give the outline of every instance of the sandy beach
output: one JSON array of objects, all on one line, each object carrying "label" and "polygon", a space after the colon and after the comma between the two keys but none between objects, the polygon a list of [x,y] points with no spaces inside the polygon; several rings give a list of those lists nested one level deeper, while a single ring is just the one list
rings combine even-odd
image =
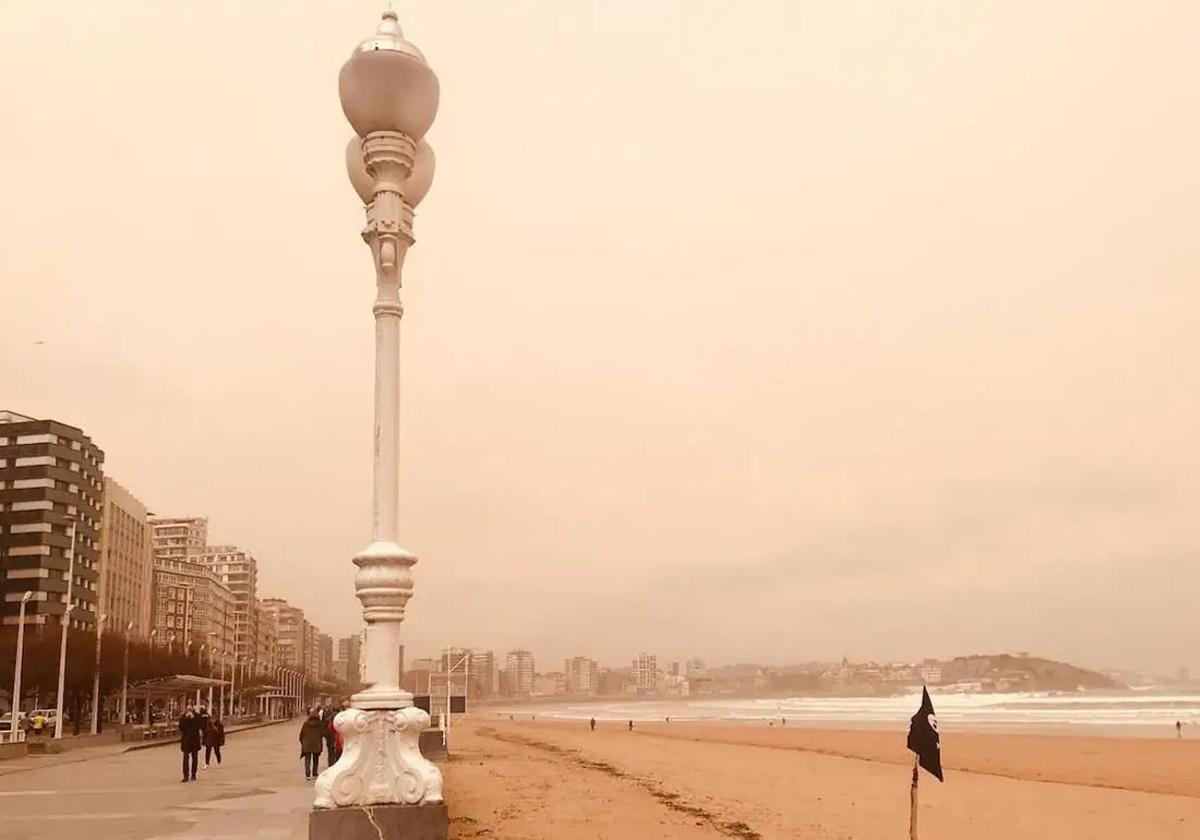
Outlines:
[{"label": "sandy beach", "polygon": [[[624,724],[603,724],[593,733],[581,724],[475,717],[458,724],[446,773],[455,838],[490,837],[511,840],[598,838],[868,838],[907,837],[910,754],[904,750],[904,732],[863,731],[693,724],[641,724],[630,734]],[[944,785],[922,774],[919,836],[924,840],[1052,840],[1096,838],[1200,838],[1200,741],[956,733],[943,733]]]}]

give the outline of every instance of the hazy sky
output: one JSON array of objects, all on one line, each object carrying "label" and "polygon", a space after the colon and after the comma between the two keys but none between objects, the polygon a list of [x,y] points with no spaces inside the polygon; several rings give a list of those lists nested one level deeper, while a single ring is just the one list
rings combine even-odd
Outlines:
[{"label": "hazy sky", "polygon": [[[406,269],[403,369],[403,532],[421,560],[405,633],[414,655],[445,644],[532,648],[543,671],[575,653],[621,665],[641,650],[714,662],[909,657],[1023,649],[1096,666],[1200,667],[1200,3],[906,1],[398,2],[402,25],[441,77],[443,106],[430,136],[439,167]],[[259,593],[293,600],[324,630],[345,635],[359,622],[349,559],[369,538],[373,275],[342,153],[351,131],[336,100],[337,71],[356,43],[374,30],[383,0],[0,1],[0,407],[81,425],[107,453],[106,471],[161,515],[207,514],[212,541],[239,543],[259,557]]]}]

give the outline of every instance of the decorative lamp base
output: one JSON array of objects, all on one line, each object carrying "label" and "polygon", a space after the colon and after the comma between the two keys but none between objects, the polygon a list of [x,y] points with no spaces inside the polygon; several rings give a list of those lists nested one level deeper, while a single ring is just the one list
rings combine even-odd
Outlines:
[{"label": "decorative lamp base", "polygon": [[446,805],[440,802],[418,805],[386,805],[338,808],[326,810],[315,809],[309,814],[309,840],[449,840],[449,823]]},{"label": "decorative lamp base", "polygon": [[[429,724],[429,714],[416,707],[388,710],[349,709],[340,712],[333,721],[343,740],[343,753],[337,763],[320,774],[315,785],[314,808],[339,810],[356,806],[437,804],[442,802],[442,777],[437,767],[421,755],[419,748],[419,735]],[[314,811],[310,825],[315,825],[319,815]]]}]

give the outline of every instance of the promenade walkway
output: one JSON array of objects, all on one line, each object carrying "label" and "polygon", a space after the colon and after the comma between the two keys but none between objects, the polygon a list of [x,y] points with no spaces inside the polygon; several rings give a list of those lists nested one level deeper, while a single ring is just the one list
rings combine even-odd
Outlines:
[{"label": "promenade walkway", "polygon": [[304,779],[298,751],[298,722],[229,733],[222,768],[199,771],[196,783],[181,783],[181,755],[177,745],[119,753],[117,745],[86,748],[45,759],[45,765],[0,774],[0,840],[163,840],[181,838],[208,838],[215,840],[278,840],[306,837],[312,788]]}]

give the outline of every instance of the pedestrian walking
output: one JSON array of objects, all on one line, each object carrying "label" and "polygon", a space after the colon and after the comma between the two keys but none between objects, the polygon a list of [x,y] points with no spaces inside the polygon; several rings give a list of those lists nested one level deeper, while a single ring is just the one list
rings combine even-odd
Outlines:
[{"label": "pedestrian walking", "polygon": [[[201,746],[204,746],[206,733],[209,726],[210,719],[206,709],[203,705],[198,705],[194,708],[197,719],[197,723],[201,739]],[[207,770],[207,760],[203,768]]]},{"label": "pedestrian walking", "polygon": [[211,757],[215,754],[217,766],[221,766],[222,760],[221,749],[225,743],[225,728],[222,720],[218,717],[214,719],[208,719],[204,731],[205,763],[205,769],[209,769]]},{"label": "pedestrian walking", "polygon": [[633,731],[634,725],[634,724],[633,720],[629,720],[628,723],[628,727],[629,731]]},{"label": "pedestrian walking", "polygon": [[594,731],[596,727],[596,721],[594,717],[590,719],[590,731]]},{"label": "pedestrian walking", "polygon": [[[334,732],[335,738],[334,764],[340,760],[344,750],[344,741],[342,735],[331,720],[330,725]],[[351,708],[349,700],[343,700],[341,704],[340,711],[345,711]]]},{"label": "pedestrian walking", "polygon": [[337,761],[336,750],[337,733],[333,726],[333,722],[337,712],[332,699],[327,697],[321,711],[320,717],[324,731],[324,737],[326,752],[326,760],[327,768],[332,766]]},{"label": "pedestrian walking", "polygon": [[319,772],[319,762],[324,743],[324,728],[320,716],[320,710],[314,707],[310,711],[300,730],[299,737],[301,755],[305,765],[306,780],[311,780],[316,778]]},{"label": "pedestrian walking", "polygon": [[187,707],[179,720],[180,745],[183,756],[182,761],[183,776],[181,782],[195,781],[196,776],[199,751],[201,747],[202,735],[201,723],[193,708]]},{"label": "pedestrian walking", "polygon": [[1176,731],[1177,735],[1177,739],[1182,739],[1182,721],[1177,720],[1175,724]]}]

